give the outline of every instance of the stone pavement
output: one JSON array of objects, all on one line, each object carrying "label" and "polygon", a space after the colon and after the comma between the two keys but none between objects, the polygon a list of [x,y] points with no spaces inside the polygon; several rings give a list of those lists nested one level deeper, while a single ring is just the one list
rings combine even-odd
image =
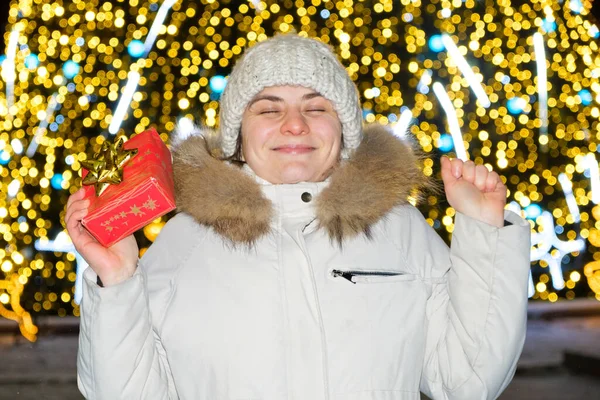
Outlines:
[{"label": "stone pavement", "polygon": [[[553,304],[543,303],[530,305],[527,337],[524,350],[518,365],[517,375],[499,400],[600,400],[600,302],[593,300],[579,300]],[[49,318],[39,321],[41,335],[36,343],[30,343],[18,335],[13,322],[0,319],[0,400],[81,400],[76,383],[77,318]]]},{"label": "stone pavement", "polygon": [[583,299],[572,302],[546,303],[530,303],[527,336],[523,352],[519,361],[516,375],[511,384],[499,399],[504,400],[519,399],[538,400],[600,400],[600,301]]}]

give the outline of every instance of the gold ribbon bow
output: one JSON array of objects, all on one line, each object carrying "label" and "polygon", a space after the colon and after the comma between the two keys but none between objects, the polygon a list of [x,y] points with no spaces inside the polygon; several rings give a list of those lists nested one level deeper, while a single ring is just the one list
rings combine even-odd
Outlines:
[{"label": "gold ribbon bow", "polygon": [[83,180],[83,185],[95,185],[96,196],[100,196],[110,184],[118,184],[122,182],[123,176],[123,166],[137,154],[138,149],[126,150],[123,149],[123,145],[127,140],[124,136],[120,136],[113,145],[106,140],[102,144],[101,152],[95,154],[92,159],[80,162],[89,172]]}]

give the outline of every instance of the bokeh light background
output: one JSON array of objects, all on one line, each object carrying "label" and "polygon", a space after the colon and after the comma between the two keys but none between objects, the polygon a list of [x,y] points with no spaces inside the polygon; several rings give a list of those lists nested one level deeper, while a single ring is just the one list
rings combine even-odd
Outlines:
[{"label": "bokeh light background", "polygon": [[[592,3],[585,0],[548,1],[470,0],[291,1],[143,0],[11,0],[4,38],[6,52],[1,58],[0,115],[0,316],[18,321],[24,336],[35,341],[35,315],[79,315],[73,299],[77,260],[65,236],[63,221],[66,198],[81,186],[80,163],[116,134],[130,136],[155,126],[166,143],[181,117],[210,126],[218,126],[219,98],[232,65],[244,49],[279,32],[295,31],[331,44],[360,90],[365,121],[391,125],[400,136],[410,121],[409,136],[427,155],[422,166],[425,174],[439,177],[439,157],[446,152],[453,156],[463,147],[469,158],[498,171],[508,183],[510,207],[530,220],[533,236],[531,298],[553,301],[600,295],[600,201],[597,154],[600,137],[600,53],[598,47],[600,26],[590,13]],[[430,224],[446,239],[452,233],[454,211],[441,196],[430,196],[419,206]],[[169,216],[155,221],[136,236],[145,251]],[[132,90],[132,101],[123,101],[128,81]],[[120,101],[124,120],[115,115]],[[153,24],[158,36],[151,40]]]}]

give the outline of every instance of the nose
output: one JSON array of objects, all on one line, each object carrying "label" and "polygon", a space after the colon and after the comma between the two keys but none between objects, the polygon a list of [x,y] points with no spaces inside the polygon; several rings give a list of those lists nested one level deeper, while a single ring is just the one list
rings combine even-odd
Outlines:
[{"label": "nose", "polygon": [[299,110],[288,110],[281,126],[281,134],[292,135],[296,136],[299,135],[304,135],[309,133],[310,129],[305,119],[305,118]]}]

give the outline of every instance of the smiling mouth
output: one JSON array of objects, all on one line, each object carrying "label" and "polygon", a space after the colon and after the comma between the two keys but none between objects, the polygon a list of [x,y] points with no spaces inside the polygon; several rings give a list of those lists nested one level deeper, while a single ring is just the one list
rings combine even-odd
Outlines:
[{"label": "smiling mouth", "polygon": [[314,150],[315,150],[315,148],[311,146],[305,145],[283,145],[285,146],[281,146],[273,148],[273,150],[281,153],[292,154],[302,154],[310,152]]}]

